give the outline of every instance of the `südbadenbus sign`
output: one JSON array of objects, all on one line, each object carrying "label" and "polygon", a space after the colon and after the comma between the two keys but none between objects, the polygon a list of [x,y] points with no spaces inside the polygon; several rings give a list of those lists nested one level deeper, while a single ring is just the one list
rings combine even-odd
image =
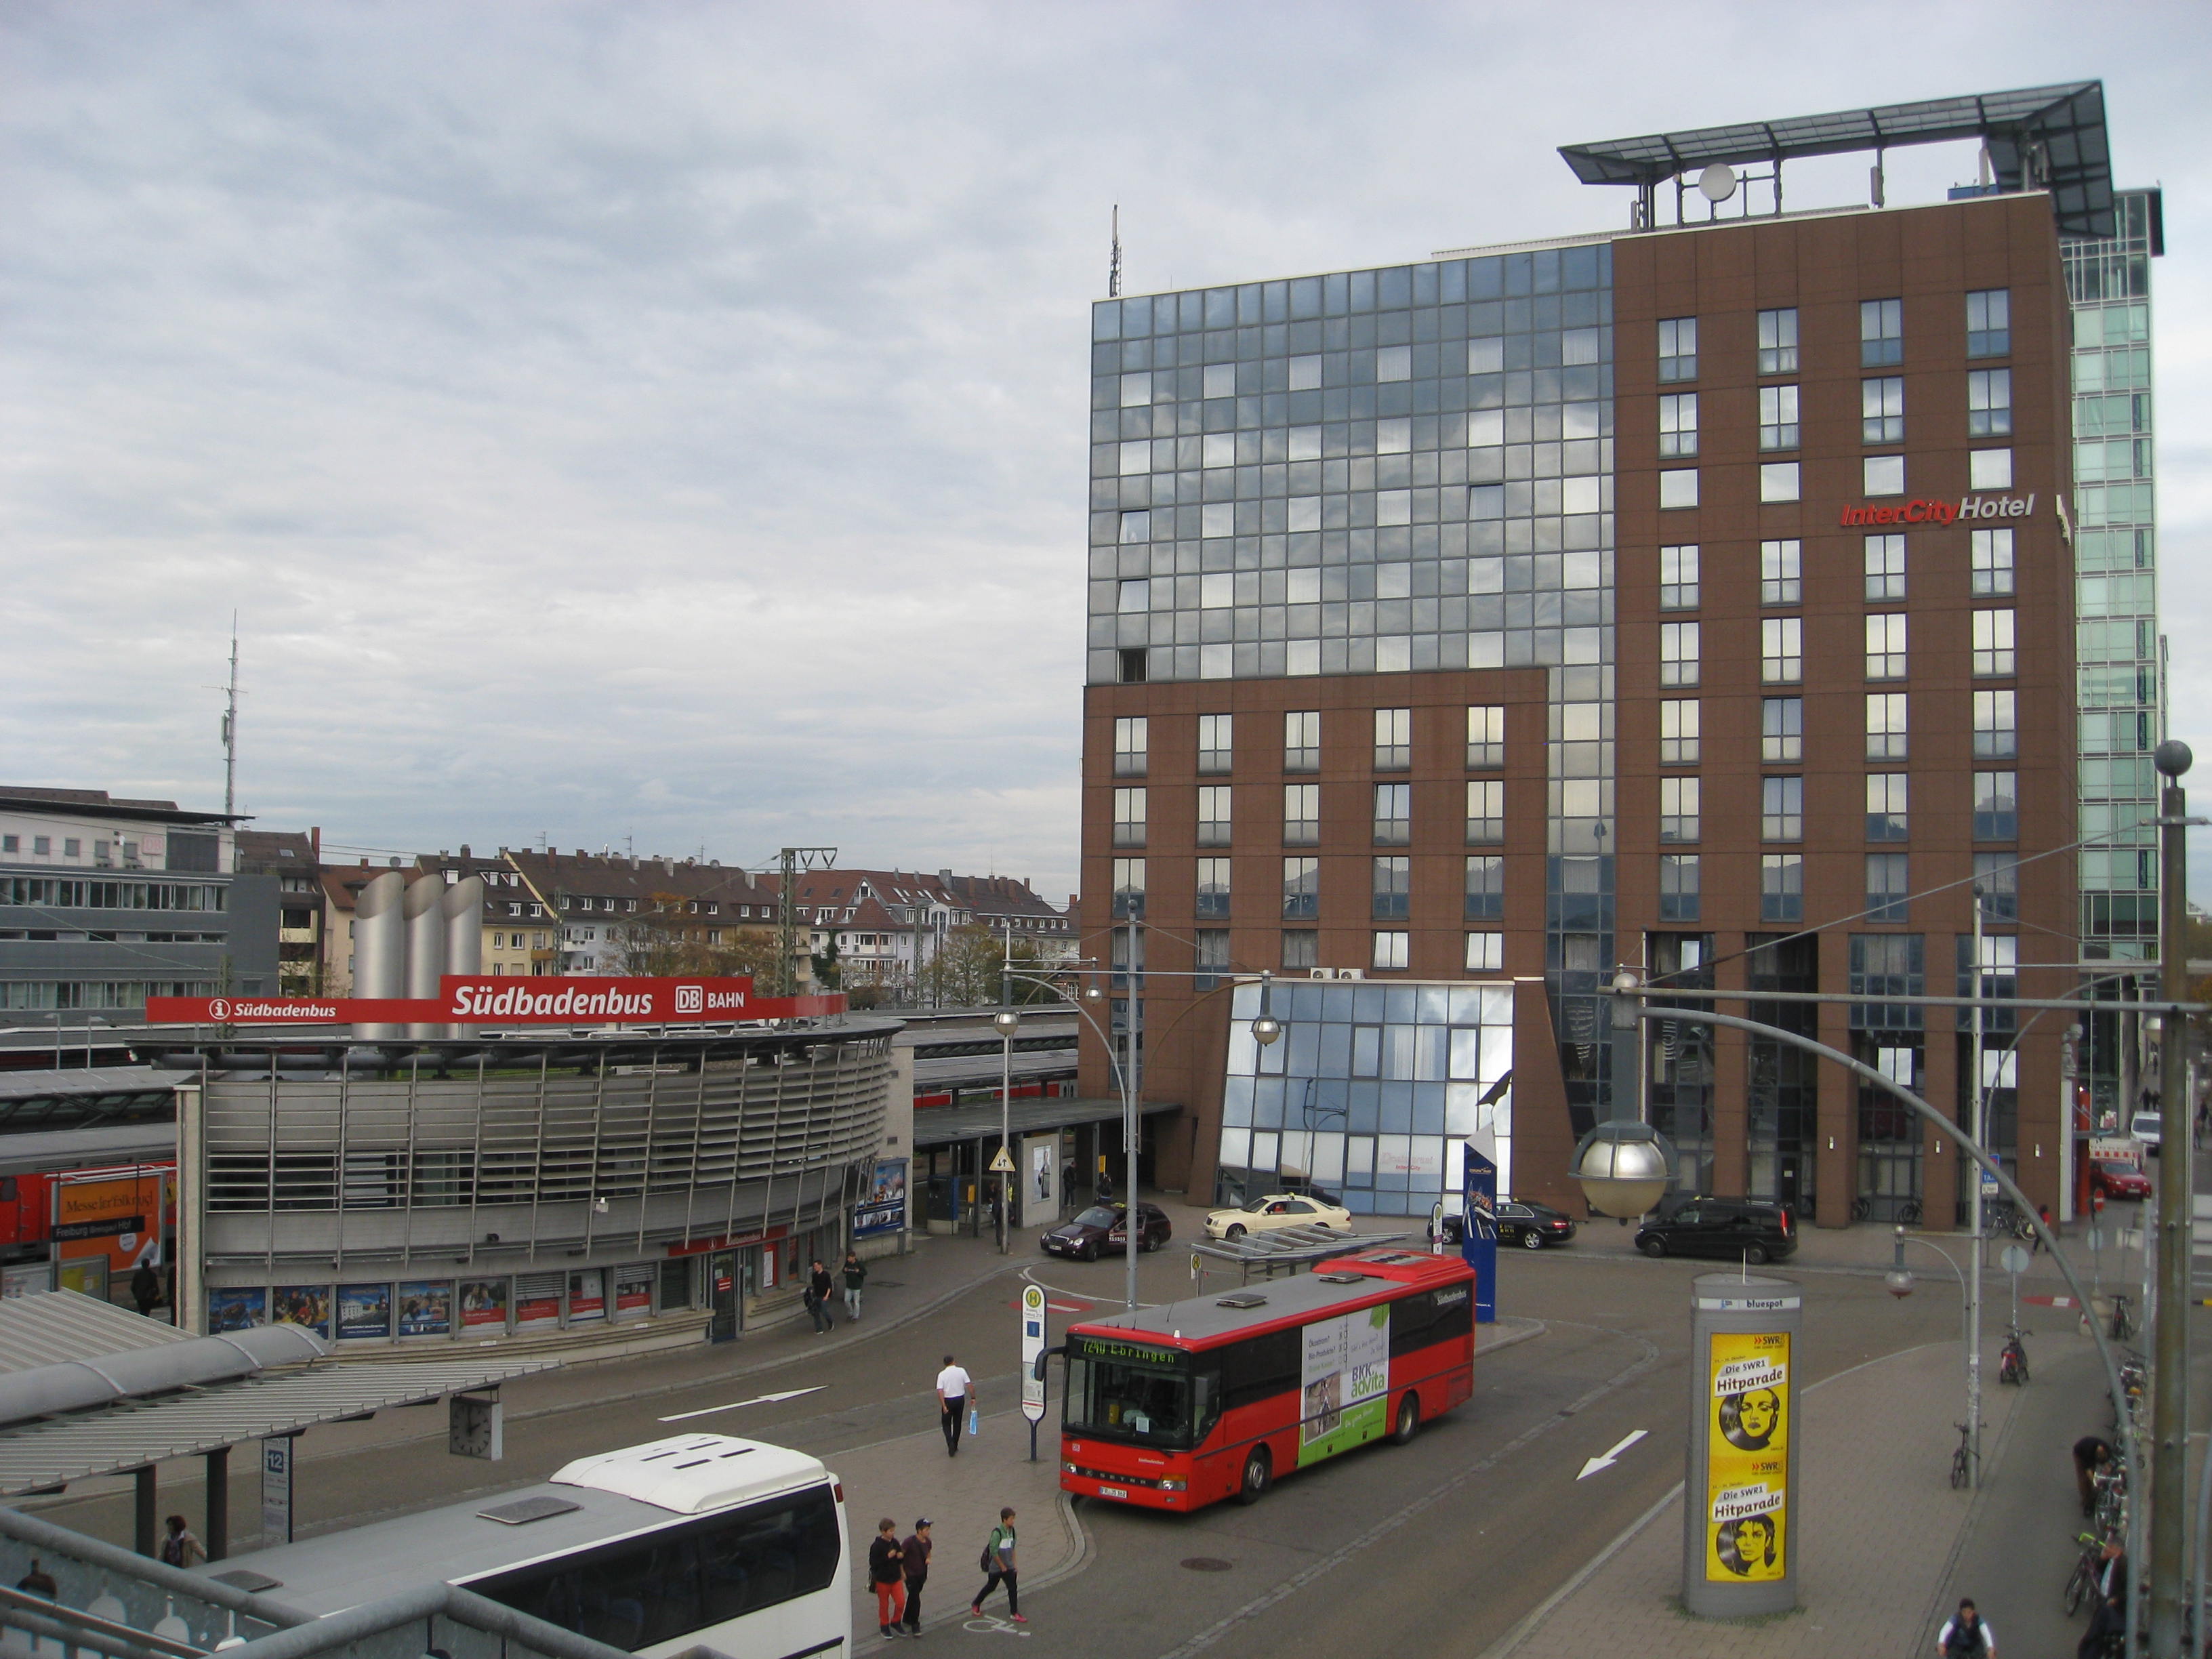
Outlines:
[{"label": "s\u00fcdbadenbus sign", "polygon": [[149,998],[146,1016],[149,1023],[206,1024],[702,1024],[801,1018],[844,1012],[842,994],[759,998],[750,977],[604,977],[520,978],[447,975],[437,999],[380,999],[265,997]]}]

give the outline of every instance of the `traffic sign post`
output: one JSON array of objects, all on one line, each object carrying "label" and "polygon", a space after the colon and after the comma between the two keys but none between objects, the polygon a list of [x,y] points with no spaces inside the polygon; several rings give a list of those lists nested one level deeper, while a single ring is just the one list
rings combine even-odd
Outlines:
[{"label": "traffic sign post", "polygon": [[1037,1431],[1047,1409],[1046,1386],[1038,1364],[1046,1347],[1046,1293],[1040,1285],[1027,1285],[1021,1297],[1021,1411],[1030,1425],[1030,1462],[1037,1461]]},{"label": "traffic sign post", "polygon": [[2011,1326],[2016,1330],[2019,1325],[2020,1278],[2031,1266],[2031,1254],[2016,1242],[2005,1247],[2000,1256],[2001,1264],[2010,1277],[2012,1297]]}]

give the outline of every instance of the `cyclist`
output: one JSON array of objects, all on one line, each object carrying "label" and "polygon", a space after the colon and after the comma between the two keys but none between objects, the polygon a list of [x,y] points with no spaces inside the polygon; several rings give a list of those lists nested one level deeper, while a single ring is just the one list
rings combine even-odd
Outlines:
[{"label": "cyclist", "polygon": [[2096,1495],[2094,1476],[2096,1472],[2111,1469],[2115,1458],[2113,1447],[2101,1437],[2093,1434],[2083,1437],[2074,1443],[2072,1452],[2082,1515],[2089,1517],[2094,1511]]},{"label": "cyclist", "polygon": [[1937,1651],[1940,1659],[1996,1659],[1996,1650],[1993,1631],[1980,1617],[1975,1604],[1971,1598],[1961,1600],[1956,1615],[1944,1626],[1938,1637]]}]

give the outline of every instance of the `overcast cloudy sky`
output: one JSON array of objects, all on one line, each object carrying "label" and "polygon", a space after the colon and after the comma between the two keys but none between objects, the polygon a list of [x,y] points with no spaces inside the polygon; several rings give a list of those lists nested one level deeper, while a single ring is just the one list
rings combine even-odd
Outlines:
[{"label": "overcast cloudy sky", "polygon": [[[2164,183],[2169,253],[2156,273],[2166,626],[2175,640],[2175,729],[2212,752],[2212,671],[2187,644],[2212,635],[2212,309],[2203,87],[2212,8],[2178,5],[1285,5],[91,4],[15,0],[0,10],[0,495],[8,605],[0,778],[221,803],[217,683],[234,609],[245,640],[240,802],[262,823],[365,849],[551,842],[759,861],[785,841],[837,843],[849,862],[999,870],[1066,894],[1075,872],[1088,302],[1103,294],[1109,210],[1121,203],[1130,292],[1423,258],[1432,249],[1620,224],[1626,194],[1579,186],[1553,151],[1562,143],[2101,76],[2122,184]],[[1973,164],[1954,150],[1893,155],[1891,200],[1932,198]],[[1792,171],[1793,203],[1843,204],[1864,191],[1863,157]]]}]

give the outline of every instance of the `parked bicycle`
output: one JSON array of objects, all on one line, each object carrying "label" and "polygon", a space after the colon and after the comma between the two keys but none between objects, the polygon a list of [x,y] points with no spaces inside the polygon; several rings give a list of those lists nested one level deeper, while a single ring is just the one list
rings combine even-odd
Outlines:
[{"label": "parked bicycle", "polygon": [[2105,1539],[2094,1532],[2077,1533],[2075,1540],[2082,1550],[2064,1588],[2064,1606],[2069,1617],[2076,1614],[2094,1590],[2100,1576]]},{"label": "parked bicycle", "polygon": [[2023,1342],[2023,1334],[2017,1326],[2008,1327],[2007,1338],[2000,1354],[1999,1381],[2001,1384],[2024,1386],[2029,1382],[2029,1365]]},{"label": "parked bicycle", "polygon": [[1950,1484],[1955,1489],[1966,1486],[1972,1478],[1973,1454],[1971,1444],[1971,1429],[1967,1423],[1960,1422],[1954,1425],[1960,1435],[1960,1445],[1954,1450],[1950,1468]]},{"label": "parked bicycle", "polygon": [[[1898,1203],[1894,1212],[1894,1221],[1907,1226],[1918,1226],[1923,1212],[1917,1200],[1907,1199]],[[1853,1200],[1850,1213],[1853,1221],[1866,1221],[1871,1218],[1874,1202],[1870,1196],[1862,1195]]]},{"label": "parked bicycle", "polygon": [[2112,1306],[2108,1334],[2112,1340],[2123,1341],[2130,1340],[2135,1331],[2129,1298],[2124,1293],[2115,1292],[2112,1299]]},{"label": "parked bicycle", "polygon": [[2094,1494],[2092,1513],[2099,1533],[2107,1538],[2118,1535],[2125,1528],[2126,1485],[2124,1468],[2116,1468],[2112,1470],[2095,1473],[2091,1476]]}]

